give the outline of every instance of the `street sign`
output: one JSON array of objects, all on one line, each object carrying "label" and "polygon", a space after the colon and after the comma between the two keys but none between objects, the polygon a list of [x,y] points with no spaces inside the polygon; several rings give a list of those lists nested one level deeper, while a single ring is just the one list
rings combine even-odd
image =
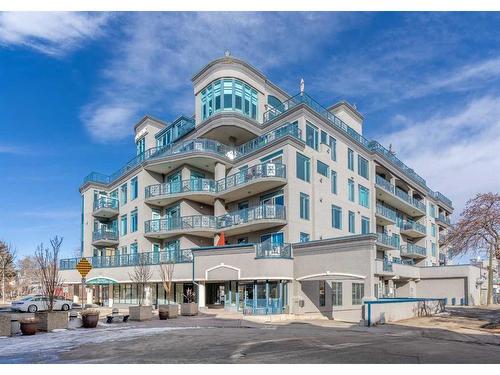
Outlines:
[{"label": "street sign", "polygon": [[76,267],[76,268],[79,272],[81,274],[82,278],[85,278],[92,268],[92,266],[90,263],[86,258],[82,258],[78,263]]}]

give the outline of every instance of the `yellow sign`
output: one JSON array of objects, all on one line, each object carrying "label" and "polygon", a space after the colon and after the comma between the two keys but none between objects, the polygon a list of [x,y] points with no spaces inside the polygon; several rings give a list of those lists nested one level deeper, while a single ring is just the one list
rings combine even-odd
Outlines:
[{"label": "yellow sign", "polygon": [[76,267],[76,268],[79,272],[81,274],[82,278],[85,278],[92,268],[92,266],[90,263],[86,258],[82,258],[78,263]]}]

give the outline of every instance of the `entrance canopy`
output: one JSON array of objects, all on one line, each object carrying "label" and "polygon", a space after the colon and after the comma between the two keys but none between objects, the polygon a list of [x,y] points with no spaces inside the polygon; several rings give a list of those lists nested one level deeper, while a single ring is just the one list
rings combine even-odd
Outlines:
[{"label": "entrance canopy", "polygon": [[94,278],[90,279],[85,283],[88,285],[104,285],[117,284],[119,283],[115,280],[108,278],[101,277],[99,278]]}]

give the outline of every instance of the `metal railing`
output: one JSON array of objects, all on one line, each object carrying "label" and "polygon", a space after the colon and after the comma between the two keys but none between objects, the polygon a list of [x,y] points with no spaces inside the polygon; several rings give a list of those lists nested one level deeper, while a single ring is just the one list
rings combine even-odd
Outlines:
[{"label": "metal railing", "polygon": [[251,299],[245,298],[243,306],[243,314],[248,315],[262,315],[279,314],[283,313],[284,307],[282,302],[280,298],[271,298],[255,299]]},{"label": "metal railing", "polygon": [[284,164],[278,163],[262,163],[264,164],[259,164],[240,171],[216,182],[216,190],[219,192],[227,190],[237,186],[243,185],[251,181],[269,177],[286,178],[286,168]]},{"label": "metal railing", "polygon": [[99,209],[106,208],[111,209],[118,210],[119,206],[119,202],[117,198],[107,197],[101,197],[94,201],[93,210],[95,211]]},{"label": "metal railing", "polygon": [[412,266],[415,265],[415,261],[412,259],[404,259],[393,257],[392,259],[392,263],[395,264],[412,265]]},{"label": "metal railing", "polygon": [[384,205],[380,204],[382,203],[377,202],[376,207],[376,213],[386,218],[395,222],[396,220],[396,212],[393,210]]},{"label": "metal railing", "polygon": [[413,206],[423,212],[426,212],[425,204],[418,200],[410,196],[405,192],[401,189],[393,185],[382,177],[378,175],[376,177],[376,184],[381,187],[388,192],[394,195]]},{"label": "metal railing", "polygon": [[442,214],[440,214],[434,219],[437,221],[439,221],[445,223],[449,225],[451,224],[450,218]]},{"label": "metal railing", "polygon": [[281,205],[263,204],[255,207],[242,209],[217,217],[217,227],[221,229],[254,221],[270,219],[284,220],[286,219],[285,210],[285,206]]},{"label": "metal railing", "polygon": [[404,221],[401,227],[402,230],[414,230],[419,232],[423,234],[426,234],[426,227],[420,223],[415,221]]},{"label": "metal railing", "polygon": [[386,235],[388,234],[382,233],[377,233],[377,242],[379,242],[381,244],[392,247],[397,249],[398,247],[398,242],[396,238],[397,237]]},{"label": "metal railing", "polygon": [[117,230],[101,228],[92,232],[92,242],[104,240],[111,241],[118,241],[118,238],[119,234]]},{"label": "metal railing", "polygon": [[145,221],[145,233],[152,233],[165,232],[175,230],[202,229],[216,229],[216,217],[209,215],[192,215],[194,216],[172,217]]},{"label": "metal railing", "polygon": [[206,192],[213,193],[216,191],[215,184],[215,180],[209,179],[195,178],[197,179],[192,179],[173,182],[160,184],[150,185],[145,188],[145,198],[151,198],[171,195],[176,194],[192,192]]},{"label": "metal railing", "polygon": [[256,244],[256,258],[260,259],[273,258],[279,258],[292,259],[292,248],[291,244],[279,243],[273,243],[269,240]]},{"label": "metal railing", "polygon": [[401,254],[409,255],[411,254],[415,254],[423,256],[427,256],[426,248],[415,244],[409,243],[405,244],[407,245],[402,245],[400,246]]}]

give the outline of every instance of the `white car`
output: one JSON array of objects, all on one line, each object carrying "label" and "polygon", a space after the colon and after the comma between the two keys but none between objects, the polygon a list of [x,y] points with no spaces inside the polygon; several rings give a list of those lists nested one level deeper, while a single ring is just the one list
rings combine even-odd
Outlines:
[{"label": "white car", "polygon": [[[47,309],[48,302],[48,298],[41,295],[32,295],[20,299],[20,300],[12,302],[11,309],[16,311],[27,312],[33,313],[39,311],[43,311]],[[55,297],[53,310],[57,310],[68,311],[72,305],[72,301],[66,300],[61,297]]]}]

